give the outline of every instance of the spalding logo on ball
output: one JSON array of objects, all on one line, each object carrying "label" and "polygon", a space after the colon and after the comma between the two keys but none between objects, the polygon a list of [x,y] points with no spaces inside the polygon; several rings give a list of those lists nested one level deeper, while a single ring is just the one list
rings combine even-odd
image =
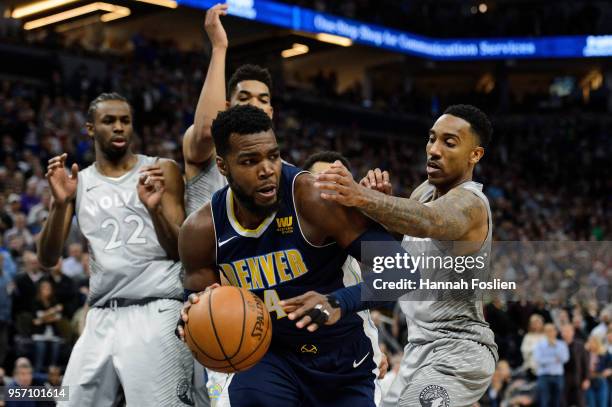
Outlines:
[{"label": "spalding logo on ball", "polygon": [[262,358],[269,348],[272,336],[272,327],[269,313],[261,299],[248,290],[231,286],[223,286],[207,292],[201,296],[199,302],[191,306],[188,313],[188,321],[185,326],[185,338],[188,346],[197,360],[206,367],[217,372],[231,373],[245,370],[253,366]]}]

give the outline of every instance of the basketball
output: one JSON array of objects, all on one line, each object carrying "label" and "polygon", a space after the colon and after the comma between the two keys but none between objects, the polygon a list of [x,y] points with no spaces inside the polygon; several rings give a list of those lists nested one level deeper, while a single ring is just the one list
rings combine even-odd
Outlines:
[{"label": "basketball", "polygon": [[185,339],[195,358],[203,365],[212,370],[225,373],[232,373],[246,370],[253,366],[261,359],[268,349],[272,336],[272,327],[268,310],[259,297],[247,290],[229,286],[223,286],[207,292],[201,296],[198,303],[191,306],[188,313],[188,321],[185,327]]}]

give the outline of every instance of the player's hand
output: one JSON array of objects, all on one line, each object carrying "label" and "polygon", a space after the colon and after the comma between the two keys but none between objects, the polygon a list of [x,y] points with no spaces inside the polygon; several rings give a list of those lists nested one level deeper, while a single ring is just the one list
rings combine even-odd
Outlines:
[{"label": "player's hand", "polygon": [[215,283],[205,289],[204,291],[190,294],[187,301],[184,304],[180,312],[180,316],[175,333],[180,340],[184,342],[185,338],[184,326],[188,321],[188,314],[189,310],[193,304],[197,304],[203,294],[213,289],[220,287],[220,284]]},{"label": "player's hand", "polygon": [[373,170],[369,170],[366,176],[360,181],[360,185],[364,186],[364,187],[376,190],[383,193],[387,195],[392,195],[392,185],[390,181],[389,171],[382,171],[378,168]]},{"label": "player's hand", "polygon": [[317,330],[321,324],[328,325],[333,325],[341,318],[341,310],[338,308],[333,308],[329,303],[326,296],[313,291],[309,291],[302,295],[288,299],[279,302],[284,311],[288,313],[289,320],[297,320],[296,326],[301,329],[305,327],[308,331],[313,332]]},{"label": "player's hand", "polygon": [[149,211],[153,211],[157,209],[161,203],[162,196],[165,190],[165,182],[162,169],[158,163],[150,166],[143,166],[140,170],[140,175],[137,187],[138,195],[141,201]]},{"label": "player's hand", "polygon": [[388,371],[389,367],[389,364],[387,356],[383,353],[382,352],[382,356],[380,364],[378,366],[379,372],[378,379],[383,379]]},{"label": "player's hand", "polygon": [[228,4],[217,4],[208,10],[206,14],[204,26],[209,39],[210,39],[213,49],[217,48],[228,49],[228,40],[226,32],[221,22],[220,16],[227,16]]},{"label": "player's hand", "polygon": [[65,153],[63,154],[52,158],[48,162],[47,172],[45,176],[48,181],[54,201],[58,204],[62,205],[67,203],[74,199],[77,193],[78,173],[79,169],[76,163],[72,165],[70,175],[66,172],[65,165],[67,154]]},{"label": "player's hand", "polygon": [[362,205],[365,201],[363,194],[363,187],[355,182],[351,174],[348,170],[341,162],[337,160],[330,167],[330,168],[315,176],[316,180],[314,186],[322,191],[321,196],[322,199],[338,202],[339,204],[350,207]]}]

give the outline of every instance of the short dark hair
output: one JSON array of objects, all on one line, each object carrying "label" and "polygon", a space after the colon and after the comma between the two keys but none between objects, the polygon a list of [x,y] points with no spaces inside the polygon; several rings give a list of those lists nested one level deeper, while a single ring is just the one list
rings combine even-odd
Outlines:
[{"label": "short dark hair", "polygon": [[350,172],[350,164],[347,158],[341,154],[337,152],[333,151],[323,151],[312,154],[308,157],[305,162],[303,166],[304,169],[310,171],[314,164],[318,162],[333,163],[338,159]]},{"label": "short dark hair", "polygon": [[485,113],[473,105],[461,104],[449,106],[444,112],[444,114],[449,114],[467,121],[470,125],[473,131],[479,139],[481,146],[486,147],[491,141],[493,130],[491,122]]},{"label": "short dark hair", "polygon": [[132,107],[127,99],[123,96],[118,93],[114,92],[110,92],[108,93],[103,93],[90,102],[87,113],[87,121],[93,124],[94,120],[95,112],[97,109],[97,105],[102,102],[107,101],[114,100],[121,101],[127,103],[130,108],[130,112],[132,112]]},{"label": "short dark hair", "polygon": [[223,157],[229,152],[229,139],[232,134],[245,135],[249,135],[267,131],[272,129],[272,122],[269,116],[262,110],[256,107],[249,105],[237,105],[219,113],[212,123],[211,131],[217,153]]},{"label": "short dark hair", "polygon": [[265,84],[271,92],[272,86],[272,79],[269,70],[258,65],[246,64],[239,67],[230,78],[228,82],[228,98],[230,98],[239,83],[246,80],[253,80],[261,82]]}]

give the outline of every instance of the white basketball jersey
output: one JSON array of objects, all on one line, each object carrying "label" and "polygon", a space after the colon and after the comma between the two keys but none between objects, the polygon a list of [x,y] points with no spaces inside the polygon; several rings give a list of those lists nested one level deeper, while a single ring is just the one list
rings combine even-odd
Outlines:
[{"label": "white basketball jersey", "polygon": [[131,171],[118,179],[111,178],[101,175],[94,164],[78,173],[78,185],[75,211],[80,229],[88,242],[90,258],[90,305],[101,305],[112,298],[139,299],[149,297],[182,299],[182,284],[180,278],[181,264],[170,259],[158,241],[154,226],[148,212],[138,197],[137,188],[140,167],[153,164],[158,158],[138,155],[138,162]]}]

